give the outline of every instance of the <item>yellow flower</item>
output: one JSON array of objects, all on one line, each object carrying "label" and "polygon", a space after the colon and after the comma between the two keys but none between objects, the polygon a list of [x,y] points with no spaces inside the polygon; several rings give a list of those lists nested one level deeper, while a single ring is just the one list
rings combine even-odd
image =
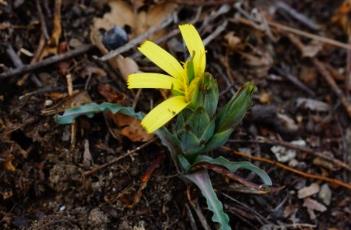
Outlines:
[{"label": "yellow flower", "polygon": [[206,64],[206,58],[204,45],[199,34],[193,25],[187,24],[185,25],[180,25],[179,28],[190,55],[189,59],[182,65],[172,55],[156,44],[150,41],[145,42],[137,49],[155,64],[167,73],[169,75],[157,73],[139,73],[128,75],[128,88],[150,88],[167,89],[171,90],[173,96],[159,104],[146,115],[142,121],[142,125],[150,134],[164,125],[190,104],[194,92],[199,81],[204,75]]}]

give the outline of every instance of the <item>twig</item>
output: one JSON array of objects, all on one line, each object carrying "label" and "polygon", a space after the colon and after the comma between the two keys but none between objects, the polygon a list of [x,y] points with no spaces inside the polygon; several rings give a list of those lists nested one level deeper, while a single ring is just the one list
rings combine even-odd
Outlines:
[{"label": "twig", "polygon": [[284,12],[282,13],[288,13],[289,15],[297,20],[306,26],[313,30],[317,30],[321,27],[303,14],[297,11],[286,3],[284,2],[279,1],[277,2],[276,3],[276,7]]},{"label": "twig", "polygon": [[222,147],[222,149],[226,152],[249,159],[266,163],[277,167],[293,173],[304,177],[306,178],[318,180],[326,182],[334,186],[340,186],[348,189],[351,190],[351,184],[346,183],[340,180],[327,177],[304,172],[299,170],[283,164],[263,157],[253,156],[250,155],[246,153],[240,152],[235,151],[228,147]]},{"label": "twig", "polygon": [[112,165],[116,163],[122,159],[129,156],[134,154],[138,151],[146,147],[152,143],[157,139],[155,138],[152,139],[145,143],[132,150],[128,151],[122,155],[112,160],[111,161],[99,166],[97,166],[94,168],[90,170],[83,173],[84,177],[89,176],[95,173]]},{"label": "twig", "polygon": [[292,83],[299,88],[305,92],[309,95],[311,96],[315,96],[315,93],[309,88],[305,85],[295,76],[294,76],[287,71],[286,72],[286,68],[282,68],[282,69],[277,67],[273,67],[274,70],[279,74],[284,76]]},{"label": "twig", "polygon": [[[11,45],[8,45],[6,51],[11,60],[16,68],[20,68],[24,66],[23,62],[22,61],[18,56]],[[40,80],[34,75],[33,76],[32,74],[31,79],[36,86],[38,87],[42,87],[42,84]]]},{"label": "twig", "polygon": [[88,45],[83,45],[73,50],[69,51],[65,53],[56,55],[43,60],[37,63],[22,66],[22,67],[3,73],[0,74],[0,80],[3,79],[14,76],[26,73],[32,71],[63,61],[83,54],[87,52],[93,48],[94,46],[90,44]]},{"label": "twig", "polygon": [[207,37],[203,40],[203,42],[205,46],[207,45],[220,34],[225,30],[228,23],[227,19],[225,22],[218,27],[217,27],[215,31],[214,31]]},{"label": "twig", "polygon": [[[267,22],[270,26],[275,28],[279,30],[284,30],[282,31],[288,32],[304,37],[319,41],[327,44],[346,49],[351,50],[351,45],[332,39],[323,37],[307,32],[300,30],[274,22],[270,21]],[[252,21],[239,16],[235,18],[234,22],[238,22],[252,27],[256,28],[255,24]]]},{"label": "twig", "polygon": [[93,57],[96,59],[100,61],[106,61],[118,55],[131,49],[149,37],[155,33],[171,24],[172,20],[173,22],[173,17],[169,17],[166,19],[159,25],[151,27],[149,30],[130,41],[126,44],[122,46],[115,50],[111,51],[105,55],[99,58],[97,57]]},{"label": "twig", "polygon": [[322,75],[333,91],[339,98],[341,102],[349,117],[351,118],[351,103],[338,86],[335,81],[326,68],[318,59],[314,58],[312,60],[314,64],[320,73]]},{"label": "twig", "polygon": [[47,28],[46,22],[42,9],[41,5],[39,0],[36,0],[36,5],[38,13],[41,26],[41,29],[44,36],[46,40],[49,40],[49,34]]},{"label": "twig", "polygon": [[194,201],[191,197],[190,188],[188,185],[187,188],[186,193],[188,201],[195,212],[204,230],[209,230],[211,229],[208,223],[207,222],[206,218],[203,213],[200,206],[199,205],[196,199]]},{"label": "twig", "polygon": [[299,151],[318,157],[327,161],[329,161],[340,167],[345,169],[346,170],[351,172],[351,167],[347,164],[339,160],[332,157],[330,157],[317,151],[307,147],[300,146],[286,142],[282,141],[274,140],[269,140],[265,139],[263,140],[230,140],[227,142],[234,143],[250,143],[259,144],[278,145],[283,146],[287,148]]},{"label": "twig", "polygon": [[[321,75],[322,75],[333,91],[340,99],[340,100],[346,111],[349,117],[351,118],[351,103],[338,86],[335,81],[331,74],[328,70],[317,58],[311,56],[311,60]],[[302,52],[304,45],[297,36],[288,36],[291,42]]]},{"label": "twig", "polygon": [[187,215],[189,219],[191,229],[194,230],[198,230],[194,217],[188,204],[185,204],[186,212],[187,210]]}]

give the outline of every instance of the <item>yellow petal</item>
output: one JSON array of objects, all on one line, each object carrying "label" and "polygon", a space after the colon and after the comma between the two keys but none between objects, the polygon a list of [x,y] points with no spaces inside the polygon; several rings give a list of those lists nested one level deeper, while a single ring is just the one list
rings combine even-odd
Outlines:
[{"label": "yellow petal", "polygon": [[201,77],[204,73],[206,65],[206,57],[205,48],[201,38],[199,34],[194,26],[190,24],[183,24],[185,25],[180,25],[179,28],[190,55],[194,55],[193,59],[195,72],[195,76],[197,77]]},{"label": "yellow petal", "polygon": [[155,131],[164,125],[174,117],[185,108],[188,104],[185,100],[184,96],[174,96],[164,101],[158,105],[147,114],[144,118],[141,123],[148,133],[151,133]]},{"label": "yellow petal", "polygon": [[128,77],[128,88],[148,88],[169,89],[173,89],[171,88],[178,89],[179,87],[179,82],[174,78],[170,76],[164,74],[154,73],[136,73],[134,74],[130,74]]},{"label": "yellow petal", "polygon": [[179,62],[170,54],[162,48],[156,44],[150,41],[146,41],[138,48],[141,53],[142,53],[149,59],[163,70],[166,72],[170,75],[178,79],[184,78],[185,74],[185,73],[183,68]]}]

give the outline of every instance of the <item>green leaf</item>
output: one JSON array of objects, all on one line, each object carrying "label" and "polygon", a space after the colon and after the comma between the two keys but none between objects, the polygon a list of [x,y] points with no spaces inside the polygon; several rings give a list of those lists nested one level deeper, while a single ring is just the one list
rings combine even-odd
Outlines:
[{"label": "green leaf", "polygon": [[228,215],[224,212],[222,203],[219,200],[214,190],[213,189],[211,181],[207,171],[206,170],[202,170],[193,173],[184,175],[184,176],[195,184],[200,190],[202,194],[205,198],[206,199],[208,208],[213,212],[212,221],[216,222],[220,224],[220,230],[230,230],[231,228],[229,224],[229,219]]},{"label": "green leaf", "polygon": [[126,115],[134,117],[141,120],[143,118],[143,114],[141,113],[136,113],[132,107],[126,107],[118,104],[112,103],[105,103],[107,102],[100,104],[92,103],[81,105],[81,106],[65,110],[64,114],[62,115],[56,115],[55,117],[55,121],[59,124],[69,124],[73,123],[74,119],[82,115],[85,115],[90,118],[94,116],[97,113],[106,111],[110,111],[113,113],[118,113],[116,112],[122,113]]},{"label": "green leaf", "polygon": [[222,132],[214,134],[212,137],[206,145],[204,152],[208,152],[214,149],[223,145],[228,140],[230,136],[233,131],[233,129],[229,129]]},{"label": "green leaf", "polygon": [[251,163],[246,161],[238,162],[233,162],[221,156],[216,158],[212,158],[212,157],[204,155],[199,155],[195,160],[193,166],[200,163],[207,163],[217,165],[224,167],[233,173],[234,173],[239,169],[246,169],[255,173],[259,176],[265,185],[272,186],[272,182],[268,174],[263,170],[259,168]]},{"label": "green leaf", "polygon": [[250,82],[249,82],[245,84],[243,88],[239,90],[223,108],[219,114],[218,114],[216,131],[220,132],[229,128],[230,128],[234,127],[240,123],[240,122],[244,117],[251,104],[252,100],[252,96],[254,92],[255,88],[255,86]]},{"label": "green leaf", "polygon": [[195,134],[188,130],[184,130],[180,135],[180,142],[183,153],[184,154],[194,154],[196,153],[203,148],[203,145],[202,147],[199,139]]},{"label": "green leaf", "polygon": [[202,134],[202,136],[200,138],[200,143],[205,143],[213,136],[215,129],[215,120],[212,120],[211,122],[207,124],[207,126]]},{"label": "green leaf", "polygon": [[183,154],[178,154],[177,157],[181,167],[183,171],[183,172],[187,172],[191,169],[191,165],[189,161],[187,160]]},{"label": "green leaf", "polygon": [[208,124],[210,123],[210,118],[203,107],[199,107],[192,113],[186,123],[188,127],[187,128],[191,130],[197,137],[201,137]]}]

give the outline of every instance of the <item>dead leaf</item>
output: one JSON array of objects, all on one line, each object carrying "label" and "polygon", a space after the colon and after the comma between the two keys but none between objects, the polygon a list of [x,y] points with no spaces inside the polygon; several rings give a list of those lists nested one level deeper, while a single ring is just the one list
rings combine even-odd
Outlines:
[{"label": "dead leaf", "polygon": [[84,104],[92,102],[92,101],[89,95],[86,91],[81,91],[83,92],[79,92],[65,98],[61,101],[57,103],[51,107],[44,109],[41,111],[42,115],[53,115],[64,111],[67,109],[78,106]]},{"label": "dead leaf", "polygon": [[236,50],[234,49],[238,48],[239,44],[241,43],[241,39],[238,37],[234,35],[234,32],[230,32],[228,33],[224,36],[224,40],[225,39],[230,50]]},{"label": "dead leaf", "polygon": [[84,145],[83,160],[83,164],[86,168],[87,167],[91,166],[93,158],[92,157],[89,147],[89,142],[86,138],[84,141]]},{"label": "dead leaf", "polygon": [[302,108],[313,111],[321,112],[325,112],[330,111],[331,107],[327,103],[317,100],[309,98],[298,98],[296,102],[297,106],[297,107]]},{"label": "dead leaf", "polygon": [[123,104],[124,106],[127,98],[127,96],[121,93],[117,93],[117,90],[112,87],[111,85],[107,84],[99,84],[98,87],[98,91],[108,102],[115,103]]},{"label": "dead leaf", "polygon": [[11,172],[15,172],[16,171],[16,167],[14,166],[12,161],[16,158],[11,154],[7,154],[3,162],[3,168],[7,171]]},{"label": "dead leaf", "polygon": [[299,199],[303,199],[307,197],[311,196],[319,192],[320,191],[320,187],[319,184],[315,183],[310,184],[312,185],[303,188],[298,191],[298,197]]},{"label": "dead leaf", "polygon": [[[135,11],[132,6],[125,1],[121,0],[110,0],[108,3],[110,7],[111,11],[107,13],[101,18],[95,18],[93,24],[93,28],[97,30],[103,29],[106,31],[110,30],[112,27],[116,26],[123,27],[127,25],[133,30],[131,36],[134,37],[144,32],[150,28],[150,27],[158,24],[167,18],[173,12],[177,5],[173,3],[167,2],[151,6],[147,10],[143,10],[139,12]],[[156,33],[155,38],[160,35],[163,33]]]},{"label": "dead leaf", "polygon": [[330,205],[332,196],[332,192],[328,184],[323,184],[321,187],[320,191],[318,195],[318,197],[322,200],[324,204],[329,205]]},{"label": "dead leaf", "polygon": [[310,198],[307,198],[304,200],[303,207],[306,207],[311,219],[314,220],[316,217],[315,212],[313,211],[324,212],[327,210],[327,207],[315,200]]},{"label": "dead leaf", "polygon": [[264,104],[268,104],[270,103],[272,98],[270,93],[268,92],[264,92],[266,91],[262,92],[261,92],[259,96],[259,99],[260,103]]},{"label": "dead leaf", "polygon": [[[115,125],[119,128],[119,134],[126,137],[134,142],[145,142],[152,139],[153,135],[147,133],[141,125],[140,121],[133,117],[117,113],[115,114],[111,113],[107,113],[108,118],[112,120]],[[98,88],[99,93],[105,97],[108,102],[123,104],[127,104],[126,101],[127,97],[124,95],[119,93],[108,84],[101,84]]]},{"label": "dead leaf", "polygon": [[351,25],[349,16],[351,11],[351,0],[344,0],[344,1],[337,10],[335,14],[332,19],[333,22],[341,26],[343,29],[348,35],[349,37],[351,34]]},{"label": "dead leaf", "polygon": [[131,74],[139,72],[139,68],[136,62],[132,59],[128,57],[123,57],[122,55],[118,55],[117,60],[117,65],[122,76],[125,81],[127,81],[129,73],[130,74]]},{"label": "dead leaf", "polygon": [[311,58],[316,56],[323,47],[321,43],[317,41],[313,40],[310,44],[303,46],[302,52],[302,56],[305,57],[309,57]]}]

